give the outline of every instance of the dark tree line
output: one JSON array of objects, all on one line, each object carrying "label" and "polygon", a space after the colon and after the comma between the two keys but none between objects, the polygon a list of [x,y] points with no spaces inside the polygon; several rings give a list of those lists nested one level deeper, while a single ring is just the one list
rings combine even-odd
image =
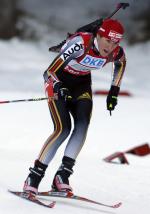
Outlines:
[{"label": "dark tree line", "polygon": [[150,40],[150,5],[148,5],[147,9],[142,12],[139,16],[135,16],[134,19],[136,23],[140,22],[144,23],[143,24],[140,29],[137,33],[137,38],[135,42],[135,43],[138,42],[142,42]]},{"label": "dark tree line", "polygon": [[0,38],[7,39],[8,39],[16,35],[17,31],[16,28],[17,14],[16,3],[17,5],[17,0],[0,0]]},{"label": "dark tree line", "polygon": [[[22,0],[0,0],[0,38],[5,39],[9,39],[15,36],[19,36],[20,38],[27,39],[34,39],[38,38],[38,34],[40,39],[41,37],[40,27],[41,25],[41,20],[32,14],[29,14],[27,10],[25,13],[24,9],[18,9],[18,6],[21,1]],[[130,44],[133,44],[138,42],[142,42],[150,40],[150,7],[149,0],[145,1],[145,5],[147,5],[148,6],[144,8],[146,9],[137,10],[136,5],[137,4],[133,4],[133,7],[135,11],[131,10],[129,19],[129,25],[126,30],[127,39]],[[60,32],[61,19],[60,21],[58,16],[55,24],[55,16],[51,23],[48,19],[47,22],[47,29],[52,29],[57,32],[57,31]],[[67,30],[64,26],[64,24],[62,21],[62,30]],[[46,7],[46,4],[41,0],[41,4]],[[29,4],[30,2],[29,0],[25,3]],[[35,0],[35,9],[37,0]],[[40,26],[38,27],[37,23],[40,23]],[[96,13],[96,9],[95,8],[94,13],[95,14]],[[74,20],[73,20],[69,23],[74,22]],[[45,25],[44,26],[46,27],[46,23],[44,23]],[[134,13],[137,11],[139,13]],[[69,29],[69,26],[66,27]],[[60,7],[60,5],[57,6]],[[21,25],[18,24],[21,23]],[[144,0],[143,3],[144,5]],[[44,14],[44,9],[43,12]]]}]

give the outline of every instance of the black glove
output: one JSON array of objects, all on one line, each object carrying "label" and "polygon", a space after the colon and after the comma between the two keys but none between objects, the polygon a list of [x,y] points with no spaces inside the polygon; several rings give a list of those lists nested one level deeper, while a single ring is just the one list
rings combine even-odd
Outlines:
[{"label": "black glove", "polygon": [[115,107],[117,104],[117,99],[119,92],[120,88],[117,86],[111,86],[111,87],[108,94],[106,102],[107,102],[107,110],[111,111],[110,112],[115,109]]},{"label": "black glove", "polygon": [[71,95],[70,94],[70,90],[69,92],[68,88],[65,87],[62,82],[56,82],[54,85],[54,93],[57,93],[58,94],[58,98],[62,99],[66,101],[72,99]]}]

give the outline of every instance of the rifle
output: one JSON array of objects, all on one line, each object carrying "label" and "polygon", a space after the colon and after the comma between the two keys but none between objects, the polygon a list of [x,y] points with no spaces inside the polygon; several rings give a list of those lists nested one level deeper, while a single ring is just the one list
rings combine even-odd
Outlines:
[{"label": "rifle", "polygon": [[101,18],[100,18],[90,23],[79,28],[75,31],[75,33],[68,33],[66,39],[61,42],[57,45],[53,46],[49,48],[49,51],[58,53],[61,49],[62,47],[66,42],[66,41],[68,38],[76,33],[80,32],[86,32],[93,33],[94,36],[96,36],[98,30],[102,24],[104,22],[102,21],[110,18],[120,10],[121,8],[124,9],[129,6],[129,3],[119,3],[114,11],[108,16],[105,19]]}]

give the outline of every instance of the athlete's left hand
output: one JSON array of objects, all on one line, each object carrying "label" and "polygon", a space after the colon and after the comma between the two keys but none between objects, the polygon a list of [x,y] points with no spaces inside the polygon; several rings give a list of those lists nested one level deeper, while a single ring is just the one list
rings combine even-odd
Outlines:
[{"label": "athlete's left hand", "polygon": [[71,97],[70,92],[68,88],[64,86],[62,82],[58,82],[54,84],[54,92],[58,94],[58,98],[60,98],[66,101],[69,100],[73,99],[72,98],[72,95]]},{"label": "athlete's left hand", "polygon": [[117,104],[117,99],[119,92],[120,88],[117,86],[111,86],[111,87],[108,94],[106,102],[107,104],[107,110],[111,111],[115,109],[115,107]]}]

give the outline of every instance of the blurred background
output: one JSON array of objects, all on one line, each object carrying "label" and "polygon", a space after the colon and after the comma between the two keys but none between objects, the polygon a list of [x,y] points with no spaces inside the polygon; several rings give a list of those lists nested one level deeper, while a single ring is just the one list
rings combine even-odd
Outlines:
[{"label": "blurred background", "polygon": [[[101,17],[106,17],[115,9],[117,4],[121,1],[130,3],[130,7],[125,10],[121,10],[113,17],[122,21],[126,30],[125,39],[121,42],[125,51],[127,59],[127,66],[121,86],[121,90],[129,92],[130,96],[119,96],[117,108],[112,113],[111,118],[106,108],[106,96],[93,96],[94,102],[92,117],[86,142],[77,162],[75,173],[73,177],[73,187],[77,193],[85,195],[107,202],[122,201],[124,204],[121,209],[120,213],[123,214],[141,213],[150,214],[150,192],[148,186],[150,187],[150,156],[141,158],[128,154],[130,166],[113,165],[103,162],[103,158],[117,151],[125,151],[131,148],[146,142],[150,142],[150,132],[149,128],[150,120],[150,0],[38,0],[0,0],[0,101],[6,100],[27,99],[32,98],[45,97],[43,74],[54,58],[57,54],[48,51],[49,47],[57,44],[66,38],[67,32],[73,33],[78,28],[95,20]],[[24,202],[11,197],[7,190],[12,189],[21,190],[29,168],[37,157],[42,145],[53,130],[53,126],[50,116],[47,102],[25,102],[9,104],[0,104],[0,167],[1,171],[0,182],[0,209],[2,214],[20,214],[20,207],[22,207],[21,214],[26,214],[30,211],[37,214],[41,214],[43,210],[30,204],[24,204]],[[111,84],[113,68],[112,63],[108,63],[101,71],[92,71],[93,84],[92,85],[93,91],[108,91]],[[80,213],[106,213],[112,214],[111,210],[105,210],[83,205],[76,206],[75,204],[67,202],[59,202],[55,212],[56,214],[61,213],[78,213],[80,208]],[[49,190],[54,174],[59,165],[66,144],[63,144],[51,165],[40,190]]]},{"label": "blurred background", "polygon": [[[43,73],[47,68],[57,54],[48,51],[48,47],[58,44],[66,38],[67,32],[73,33],[80,27],[94,21],[99,18],[103,17],[104,18],[111,14],[115,9],[117,5],[122,0],[49,0],[0,0],[0,81],[1,79],[0,89],[2,96],[7,91],[10,98],[10,91],[19,92],[29,92],[31,97],[34,92],[44,94],[43,87]],[[112,17],[120,20],[124,24],[126,31],[124,38],[122,42],[127,56],[127,68],[123,79],[122,90],[128,90],[135,94],[149,94],[149,82],[148,78],[150,78],[149,71],[150,62],[149,58],[150,52],[150,7],[149,0],[123,0],[131,5],[125,10],[120,10]],[[99,71],[95,71],[91,74],[94,82],[93,86],[93,90],[106,89],[110,88],[112,66],[110,62],[108,65],[103,68],[103,72],[99,75]],[[141,84],[141,79],[143,80],[144,84]]]},{"label": "blurred background", "polygon": [[[25,40],[44,40],[49,42],[54,39],[59,38],[64,38],[67,32],[73,32],[79,27],[95,20],[100,17],[105,17],[111,13],[114,9],[117,3],[121,2],[117,0],[63,0],[0,0],[0,38],[5,39],[9,39],[13,37],[18,37]],[[130,2],[130,7],[125,10],[121,10],[113,17],[120,19],[124,23],[126,30],[126,34],[125,38],[128,44],[133,44],[150,40],[150,5],[149,0],[125,0],[122,2]]]}]

